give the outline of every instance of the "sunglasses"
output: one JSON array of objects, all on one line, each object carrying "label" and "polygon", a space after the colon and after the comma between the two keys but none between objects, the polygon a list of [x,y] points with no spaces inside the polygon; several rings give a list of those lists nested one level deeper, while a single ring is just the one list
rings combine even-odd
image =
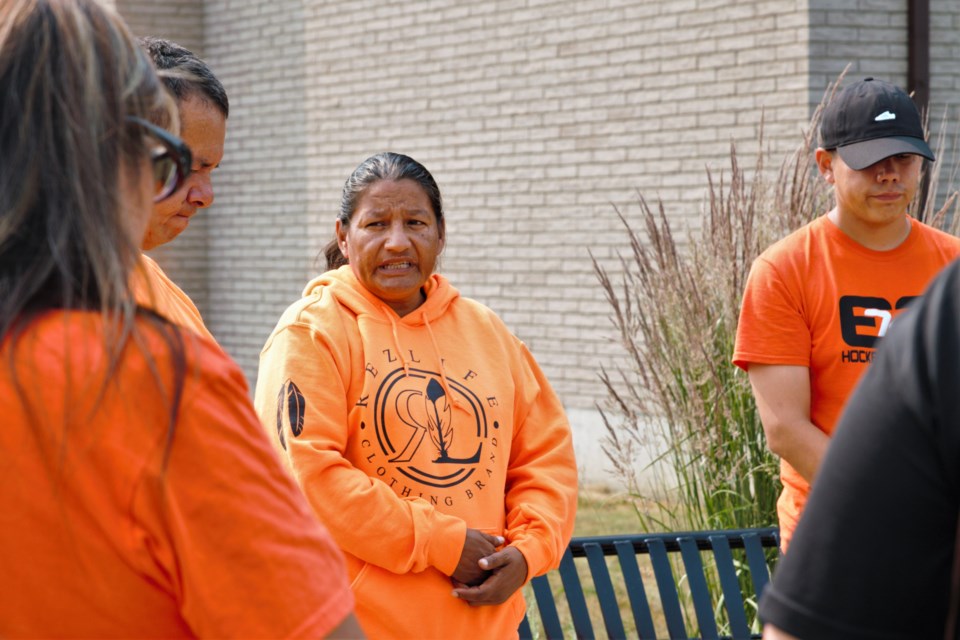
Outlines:
[{"label": "sunglasses", "polygon": [[170,196],[183,182],[190,174],[192,166],[192,154],[190,149],[181,139],[162,128],[146,120],[134,116],[130,116],[126,119],[144,128],[149,135],[158,141],[160,145],[152,148],[150,153],[154,183],[154,202],[158,202]]}]

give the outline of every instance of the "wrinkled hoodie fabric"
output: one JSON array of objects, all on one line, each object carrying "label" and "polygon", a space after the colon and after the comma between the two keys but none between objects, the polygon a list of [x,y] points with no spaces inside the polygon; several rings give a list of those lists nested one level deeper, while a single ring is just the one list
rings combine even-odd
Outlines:
[{"label": "wrinkled hoodie fabric", "polygon": [[312,280],[301,299],[287,309],[262,350],[255,402],[257,411],[312,505],[346,555],[360,623],[370,638],[515,638],[526,606],[519,590],[503,605],[472,607],[452,596],[451,576],[459,561],[468,527],[504,537],[525,556],[529,579],[557,567],[571,535],[576,508],[577,474],[569,425],[560,402],[528,350],[489,308],[461,296],[442,275],[433,274],[425,286],[426,302],[402,318],[359,283],[348,265]]}]

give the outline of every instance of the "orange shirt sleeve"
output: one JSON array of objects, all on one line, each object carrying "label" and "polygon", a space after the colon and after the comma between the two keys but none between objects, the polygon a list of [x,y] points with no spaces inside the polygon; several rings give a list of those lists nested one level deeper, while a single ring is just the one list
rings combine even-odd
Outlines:
[{"label": "orange shirt sleeve", "polygon": [[750,363],[810,366],[811,332],[804,318],[802,293],[794,286],[795,281],[787,282],[772,263],[762,257],[756,260],[752,266],[745,289],[739,318],[733,363],[746,371]]},{"label": "orange shirt sleeve", "polygon": [[506,502],[508,538],[523,554],[528,566],[528,579],[557,567],[572,536],[577,505],[577,472],[570,427],[561,403],[533,356],[522,342],[516,340],[520,355],[516,369],[519,380],[517,386],[522,397],[516,402],[521,415],[517,416],[507,480]]},{"label": "orange shirt sleeve", "polygon": [[155,575],[178,595],[182,616],[199,637],[259,637],[326,636],[354,607],[342,555],[325,529],[316,520],[295,483],[282,467],[254,413],[242,373],[232,361],[218,353],[213,345],[197,342],[205,353],[203,366],[189,373],[166,470],[155,467],[138,488],[133,508],[137,526],[132,533],[133,544],[143,549],[144,571]]}]

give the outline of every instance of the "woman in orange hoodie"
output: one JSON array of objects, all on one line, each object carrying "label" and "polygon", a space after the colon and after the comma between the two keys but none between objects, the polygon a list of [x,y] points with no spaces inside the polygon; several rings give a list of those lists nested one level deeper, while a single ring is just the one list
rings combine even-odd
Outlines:
[{"label": "woman in orange hoodie", "polygon": [[190,148],[148,119],[175,120],[175,111],[154,70],[120,18],[98,0],[2,0],[0,8],[0,472],[0,638],[318,637],[328,634],[353,637],[361,633],[351,613],[353,601],[342,556],[281,464],[256,418],[240,368],[214,344],[137,305],[129,284],[154,199],[168,196],[190,171]]},{"label": "woman in orange hoodie", "polygon": [[309,282],[302,297],[286,310],[262,351],[255,405],[311,503],[346,554],[360,622],[371,638],[514,638],[526,608],[520,588],[529,579],[557,566],[571,535],[576,507],[577,476],[569,425],[560,402],[528,350],[490,309],[461,295],[435,268],[446,237],[440,192],[431,174],[411,157],[384,152],[364,161],[346,182],[328,263],[347,262]]}]

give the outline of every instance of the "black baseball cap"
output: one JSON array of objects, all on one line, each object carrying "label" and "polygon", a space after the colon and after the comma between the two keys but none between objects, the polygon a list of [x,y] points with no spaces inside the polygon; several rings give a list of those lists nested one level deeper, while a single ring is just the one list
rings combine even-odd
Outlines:
[{"label": "black baseball cap", "polygon": [[919,112],[909,95],[901,89],[887,82],[869,77],[844,87],[825,107],[822,114],[820,128],[820,146],[825,149],[836,149],[845,163],[855,170],[860,170],[893,155],[904,154],[916,154],[932,161],[936,158],[926,142]]}]

